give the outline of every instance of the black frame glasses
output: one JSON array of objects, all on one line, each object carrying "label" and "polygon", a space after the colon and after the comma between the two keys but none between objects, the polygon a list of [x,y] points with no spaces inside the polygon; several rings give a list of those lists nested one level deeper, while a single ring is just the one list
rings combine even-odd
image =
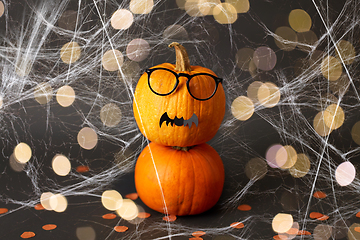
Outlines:
[{"label": "black frame glasses", "polygon": [[[222,83],[223,79],[219,78],[216,76],[206,73],[199,73],[192,75],[191,75],[184,73],[177,73],[169,69],[165,68],[152,68],[150,69],[146,69],[145,71],[148,75],[148,85],[150,89],[153,93],[158,95],[163,96],[169,95],[175,91],[178,86],[179,82],[179,77],[185,77],[188,79],[186,83],[187,89],[189,93],[193,98],[198,100],[201,101],[205,101],[213,97],[215,94],[218,88],[218,83]],[[156,70],[164,70],[172,73],[176,78],[176,82],[173,89],[169,92],[164,94],[156,92],[151,86],[150,79],[151,73],[155,71]],[[198,76],[209,76],[213,78],[216,84],[215,87],[214,92],[208,97],[203,99],[201,98],[196,97],[191,93],[190,89],[190,85],[189,83],[192,78]]]}]

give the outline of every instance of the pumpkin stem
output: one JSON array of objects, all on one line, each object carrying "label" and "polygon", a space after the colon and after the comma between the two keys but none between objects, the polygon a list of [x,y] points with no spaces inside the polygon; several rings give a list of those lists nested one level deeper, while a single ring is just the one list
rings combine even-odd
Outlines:
[{"label": "pumpkin stem", "polygon": [[187,151],[191,149],[193,147],[191,146],[186,147],[172,146],[172,148],[176,150]]},{"label": "pumpkin stem", "polygon": [[169,45],[170,48],[173,47],[175,48],[176,58],[176,66],[175,70],[178,71],[185,71],[190,72],[192,71],[188,55],[186,50],[183,46],[176,42],[174,42]]}]

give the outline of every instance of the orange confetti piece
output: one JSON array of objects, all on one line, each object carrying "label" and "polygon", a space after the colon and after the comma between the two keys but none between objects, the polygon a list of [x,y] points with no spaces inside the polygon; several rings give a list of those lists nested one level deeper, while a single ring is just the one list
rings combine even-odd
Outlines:
[{"label": "orange confetti piece", "polygon": [[241,204],[243,205],[239,205],[237,209],[241,211],[247,211],[251,210],[251,206],[247,204]]},{"label": "orange confetti piece", "polygon": [[3,214],[8,212],[8,209],[6,208],[0,208],[0,214]]},{"label": "orange confetti piece", "polygon": [[304,230],[299,230],[297,235],[310,235],[312,234],[308,231]]},{"label": "orange confetti piece", "polygon": [[88,166],[80,165],[82,166],[78,166],[76,169],[77,172],[82,173],[88,172],[90,170]]},{"label": "orange confetti piece", "polygon": [[317,219],[323,217],[323,214],[322,214],[318,212],[311,212],[309,216],[309,217],[313,219]]},{"label": "orange confetti piece", "polygon": [[147,218],[151,216],[151,214],[146,212],[139,212],[138,214],[138,218]]},{"label": "orange confetti piece", "polygon": [[200,237],[206,234],[206,232],[202,231],[196,231],[192,233],[192,236],[196,237]]},{"label": "orange confetti piece", "polygon": [[128,230],[128,227],[126,226],[115,226],[114,229],[116,232],[124,232]]},{"label": "orange confetti piece", "polygon": [[164,221],[171,222],[175,221],[177,218],[176,216],[171,214],[172,215],[164,216],[163,219]]},{"label": "orange confetti piece", "polygon": [[240,222],[233,222],[235,223],[231,223],[230,226],[233,228],[240,229],[244,227],[244,224]]},{"label": "orange confetti piece", "polygon": [[324,221],[330,218],[328,217],[330,216],[324,215],[318,218],[317,219],[317,220]]},{"label": "orange confetti piece", "polygon": [[360,210],[356,215],[356,217],[360,218]]},{"label": "orange confetti piece", "polygon": [[286,233],[290,235],[297,235],[299,230],[300,229],[294,228],[290,228]]},{"label": "orange confetti piece", "polygon": [[25,239],[34,237],[35,235],[35,233],[30,231],[29,232],[25,232],[21,234],[21,238]]},{"label": "orange confetti piece", "polygon": [[57,225],[53,224],[48,224],[41,227],[45,230],[52,230],[57,228]]},{"label": "orange confetti piece", "polygon": [[138,198],[138,194],[136,193],[129,193],[131,194],[127,194],[125,197],[131,200],[136,200]]},{"label": "orange confetti piece", "polygon": [[273,236],[273,239],[278,240],[283,240],[288,239],[287,236],[283,235],[277,235]]},{"label": "orange confetti piece", "polygon": [[39,204],[35,205],[34,208],[36,210],[44,210],[45,209],[40,202]]},{"label": "orange confetti piece", "polygon": [[325,193],[321,191],[317,191],[312,195],[316,198],[321,199],[326,197],[327,196],[326,193]]},{"label": "orange confetti piece", "polygon": [[356,227],[355,226],[354,231],[359,232],[360,232],[360,227]]},{"label": "orange confetti piece", "polygon": [[108,213],[110,214],[106,214],[101,217],[104,219],[115,219],[116,217],[116,215],[112,213]]}]

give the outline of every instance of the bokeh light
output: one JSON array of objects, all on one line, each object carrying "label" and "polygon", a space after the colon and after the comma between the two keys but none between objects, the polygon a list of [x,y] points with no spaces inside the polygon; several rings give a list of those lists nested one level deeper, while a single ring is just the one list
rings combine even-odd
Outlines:
[{"label": "bokeh light", "polygon": [[[288,169],[294,166],[297,161],[297,153],[295,149],[292,146],[288,145],[287,145],[283,147],[286,151],[286,161],[283,165],[279,166],[281,165],[278,166],[283,169]],[[282,157],[281,155],[282,153],[278,151],[277,155],[279,152],[280,154],[280,158],[279,156],[280,160]],[[282,162],[281,160],[280,162]]]},{"label": "bokeh light", "polygon": [[309,30],[310,31],[302,32],[298,32],[297,35],[298,44],[297,47],[301,50],[305,51],[309,51],[314,52],[313,49],[313,48],[317,47],[315,46],[318,40],[318,38],[316,34],[313,31]]},{"label": "bokeh light", "polygon": [[321,64],[321,71],[324,77],[330,81],[334,81],[338,80],[341,75],[342,75],[343,69],[340,61],[336,58],[332,56],[328,56],[324,58]]},{"label": "bokeh light", "polygon": [[311,18],[307,12],[301,9],[295,9],[291,11],[289,15],[289,23],[292,29],[293,29],[297,32],[305,32],[309,31],[312,25],[312,21]]},{"label": "bokeh light", "polygon": [[225,2],[230,4],[234,6],[238,14],[239,13],[245,13],[249,11],[250,7],[250,5],[249,0],[225,0]]},{"label": "bokeh light", "polygon": [[311,166],[310,161],[307,155],[303,153],[297,155],[297,159],[295,164],[289,169],[290,174],[295,178],[297,178],[304,177],[309,171]]},{"label": "bokeh light", "polygon": [[221,3],[217,5],[216,5],[213,10],[213,13],[215,20],[221,24],[229,24],[234,23],[237,19],[237,13],[236,8],[232,5],[228,3]]},{"label": "bokeh light", "polygon": [[96,233],[93,227],[89,226],[85,226],[83,227],[77,227],[76,232],[76,236],[78,239],[79,240],[95,240],[96,238]]},{"label": "bokeh light", "polygon": [[345,118],[345,114],[342,108],[336,104],[330,104],[325,110],[323,116],[326,126],[333,130],[337,129],[343,125]]},{"label": "bokeh light", "polygon": [[12,154],[9,159],[9,164],[12,169],[16,172],[20,172],[23,171],[26,165],[27,164],[21,163],[15,159],[14,154]]},{"label": "bokeh light", "polygon": [[109,103],[107,104],[101,108],[100,114],[100,118],[104,125],[108,126],[109,127],[113,127],[117,125],[121,120],[122,115],[121,112],[120,108],[115,104],[113,103]]},{"label": "bokeh light", "polygon": [[359,145],[360,145],[360,121],[359,121],[357,122],[353,125],[353,126],[351,130],[351,134],[353,141]]},{"label": "bokeh light", "polygon": [[245,173],[247,177],[251,180],[259,180],[263,178],[266,174],[268,170],[267,169],[267,165],[265,161],[263,159],[259,158],[253,158],[249,161],[248,161],[245,167]]},{"label": "bokeh light", "polygon": [[2,17],[2,15],[3,15],[5,11],[5,7],[3,2],[1,0],[0,3],[0,17]]},{"label": "bokeh light", "polygon": [[275,232],[280,233],[284,233],[290,230],[293,225],[293,219],[292,215],[283,213],[279,213],[273,218],[272,223],[272,227]]},{"label": "bokeh light", "polygon": [[254,52],[253,57],[253,61],[257,68],[265,71],[269,71],[273,69],[275,66],[277,62],[277,58],[275,53],[271,48],[264,46],[257,48]]},{"label": "bokeh light", "polygon": [[[263,84],[263,82],[258,81],[254,81],[248,86],[247,91],[247,96],[254,104],[258,104],[259,102],[258,93],[260,88]],[[269,92],[265,92],[269,94],[270,90]]]},{"label": "bokeh light", "polygon": [[132,200],[128,199],[125,199],[124,198],[123,203],[120,208],[116,210],[117,214],[122,218],[129,221],[135,219],[138,215],[139,211],[137,206]]},{"label": "bokeh light", "polygon": [[60,51],[60,57],[63,62],[67,64],[71,64],[75,62],[80,58],[81,54],[81,49],[78,43],[76,42],[69,42],[65,44],[64,44]]},{"label": "bokeh light", "polygon": [[287,152],[285,148],[281,145],[279,144],[275,144],[271,146],[270,146],[266,152],[266,160],[268,164],[271,168],[278,168],[282,166],[286,163],[287,159]]},{"label": "bokeh light", "polygon": [[291,28],[284,26],[278,28],[275,30],[275,34],[278,36],[275,36],[275,44],[281,49],[285,51],[290,51],[295,49],[296,48],[298,39],[297,36],[296,32],[294,32]]},{"label": "bokeh light", "polygon": [[107,190],[102,193],[101,200],[102,203],[105,208],[111,211],[114,211],[118,209],[122,206],[123,202],[123,199],[120,193],[119,193],[115,190]]},{"label": "bokeh light", "polygon": [[276,106],[280,100],[281,96],[281,94],[279,88],[274,84],[270,82],[266,82],[261,85],[258,90],[257,97],[259,101],[260,104],[267,108],[271,108]]},{"label": "bokeh light", "polygon": [[65,10],[61,16],[58,21],[58,25],[59,27],[67,30],[71,30],[71,31],[75,30],[77,21],[78,13],[77,11],[71,10]]},{"label": "bokeh light", "polygon": [[92,149],[97,145],[98,139],[97,133],[91,128],[87,127],[83,127],[79,132],[77,136],[77,140],[80,146],[85,149],[88,150]]},{"label": "bokeh light", "polygon": [[41,83],[37,85],[34,90],[34,97],[36,101],[40,104],[47,104],[52,98],[53,94],[53,90],[50,84],[48,83]]},{"label": "bokeh light", "polygon": [[127,46],[126,51],[127,56],[130,60],[138,62],[145,60],[148,56],[150,51],[150,47],[149,43],[146,40],[138,38],[137,39],[133,39]]},{"label": "bokeh light", "polygon": [[[324,111],[320,111],[322,112],[317,113],[315,117],[314,116],[313,125],[314,129],[319,135],[323,137],[329,135],[332,131],[332,129],[328,127],[325,123],[324,118]],[[328,124],[331,125],[331,124],[332,123]]]},{"label": "bokeh light", "polygon": [[180,25],[174,24],[175,25],[171,25],[166,28],[163,33],[163,38],[165,39],[169,39],[169,40],[173,39],[180,40],[184,40],[188,39],[188,33],[184,27]]},{"label": "bokeh light", "polygon": [[346,186],[352,183],[355,178],[356,172],[356,170],[353,164],[352,163],[347,161],[340,164],[336,169],[335,174],[335,178],[339,185],[342,186]]},{"label": "bokeh light", "polygon": [[131,25],[133,24],[134,20],[133,14],[128,10],[126,9],[118,9],[120,10],[116,10],[111,17],[111,26],[115,29],[120,30],[124,30],[130,28]]},{"label": "bokeh light", "polygon": [[32,156],[32,151],[29,145],[23,142],[22,142],[18,144],[14,149],[13,155],[16,160],[20,163],[24,163],[23,164],[28,162]]},{"label": "bokeh light", "polygon": [[124,60],[123,55],[119,50],[113,49],[115,50],[109,50],[106,52],[104,54],[102,58],[102,64],[105,70],[110,71],[117,71],[122,65]]},{"label": "bokeh light", "polygon": [[316,240],[322,240],[329,239],[331,237],[333,229],[330,225],[322,224],[320,224],[316,226],[313,233],[313,238]]},{"label": "bokeh light", "polygon": [[72,105],[75,100],[75,92],[71,86],[65,85],[58,89],[58,90],[56,94],[56,99],[59,105],[60,105],[63,107],[67,107]]},{"label": "bokeh light", "polygon": [[245,121],[247,120],[253,115],[254,111],[254,105],[252,101],[248,98],[244,96],[238,96],[233,102],[231,106],[231,111],[234,117],[239,120],[241,121]]},{"label": "bokeh light", "polygon": [[353,63],[355,59],[356,53],[354,46],[348,41],[344,40],[340,40],[336,45],[337,49],[337,51],[335,51],[336,57],[342,61],[346,64],[351,64]]},{"label": "bokeh light", "polygon": [[63,155],[59,154],[55,156],[52,161],[52,167],[55,173],[60,176],[64,176],[68,175],[71,169],[71,164],[68,158]]},{"label": "bokeh light", "polygon": [[52,211],[53,209],[50,204],[50,200],[53,195],[54,197],[54,194],[50,192],[45,192],[41,194],[40,201],[41,205],[47,210]]},{"label": "bokeh light", "polygon": [[150,13],[154,6],[154,1],[152,0],[132,0],[130,1],[130,5],[129,7],[131,12],[135,14],[146,14]]},{"label": "bokeh light", "polygon": [[236,54],[236,63],[238,67],[245,71],[249,71],[249,65],[251,60],[252,60],[254,52],[254,50],[250,48],[241,48],[243,49],[239,49]]},{"label": "bokeh light", "polygon": [[67,209],[68,203],[66,197],[61,194],[54,194],[56,195],[52,195],[49,199],[50,208],[54,211],[57,212],[63,212]]}]

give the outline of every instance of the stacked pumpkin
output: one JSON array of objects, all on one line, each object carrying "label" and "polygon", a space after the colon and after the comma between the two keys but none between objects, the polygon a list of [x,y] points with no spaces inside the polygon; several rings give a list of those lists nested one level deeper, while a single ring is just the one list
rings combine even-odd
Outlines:
[{"label": "stacked pumpkin", "polygon": [[211,70],[200,66],[191,66],[185,47],[177,43],[172,43],[168,47],[174,47],[176,54],[176,64],[164,63],[146,70],[139,80],[135,92],[133,106],[134,115],[138,126],[143,135],[152,142],[139,155],[135,168],[135,184],[138,195],[147,206],[159,212],[181,216],[199,214],[213,207],[219,199],[222,192],[224,181],[224,170],[222,160],[216,151],[206,142],[214,137],[220,126],[225,113],[225,95],[222,84],[222,80],[215,75]]}]

